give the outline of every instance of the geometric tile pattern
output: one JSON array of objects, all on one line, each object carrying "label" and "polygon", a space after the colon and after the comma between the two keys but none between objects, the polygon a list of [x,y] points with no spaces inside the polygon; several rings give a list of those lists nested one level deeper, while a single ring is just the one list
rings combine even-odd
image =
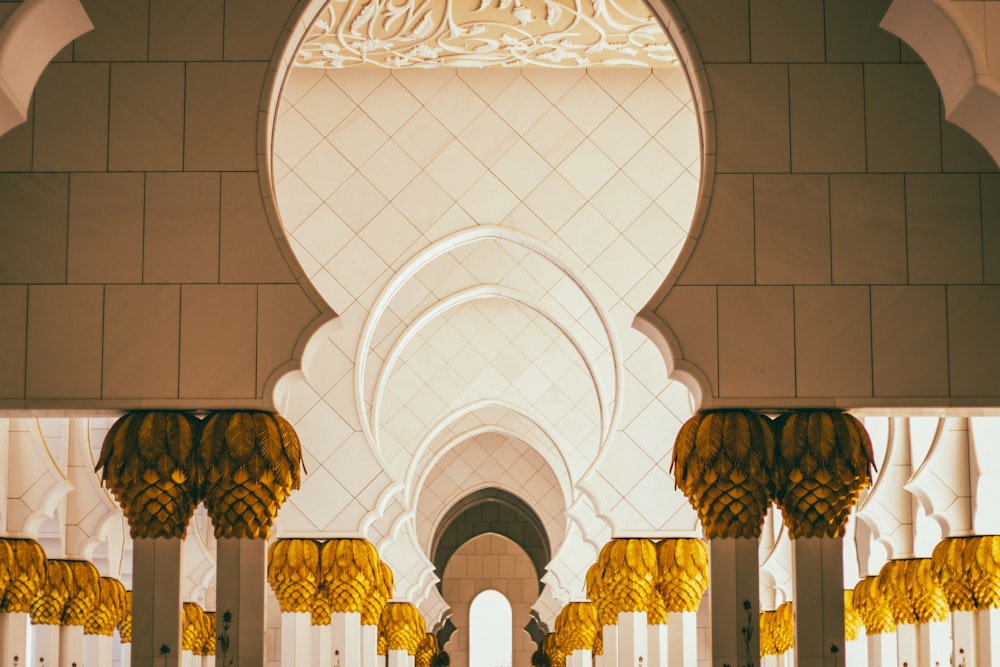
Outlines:
[{"label": "geometric tile pattern", "polygon": [[[692,409],[684,386],[667,381],[663,360],[653,345],[631,327],[633,317],[662,282],[679,254],[696,202],[700,148],[694,111],[684,74],[676,67],[560,70],[439,68],[431,70],[364,68],[329,70],[299,67],[289,73],[275,133],[276,201],[293,250],[309,278],[340,317],[309,342],[301,380],[287,383],[280,404],[301,434],[312,477],[281,511],[281,526],[290,533],[389,531],[378,518],[389,495],[400,493],[399,512],[415,512],[414,540],[424,546],[450,502],[482,485],[495,484],[526,500],[543,519],[554,544],[566,533],[566,508],[590,507],[617,534],[685,534],[697,528],[693,514],[669,474],[669,454],[676,430]],[[445,482],[444,461],[522,462],[529,453],[537,473],[521,481],[509,475],[473,476],[444,494],[427,490]],[[365,483],[344,489],[344,478],[357,465]],[[549,485],[549,497],[523,485],[537,476]],[[584,491],[592,504],[575,502]]]}]

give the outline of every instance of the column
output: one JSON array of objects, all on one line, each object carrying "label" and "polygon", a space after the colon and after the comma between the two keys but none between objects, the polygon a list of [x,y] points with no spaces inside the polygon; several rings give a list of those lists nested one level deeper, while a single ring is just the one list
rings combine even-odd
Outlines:
[{"label": "column", "polygon": [[112,663],[112,637],[105,635],[84,635],[84,661],[80,664],[89,667],[111,667]]},{"label": "column", "polygon": [[667,642],[668,664],[672,667],[697,667],[697,612],[669,612],[666,626],[667,632]]},{"label": "column", "polygon": [[646,667],[648,659],[648,629],[646,612],[620,612],[618,626],[618,667]]},{"label": "column", "polygon": [[601,655],[602,667],[618,667],[618,630],[617,625],[602,625],[603,651]]},{"label": "column", "polygon": [[233,667],[265,667],[265,622],[266,540],[232,537],[217,539],[217,613],[223,622],[218,627],[219,638],[216,655],[226,667],[232,662]]},{"label": "column", "polygon": [[853,590],[852,602],[865,627],[868,659],[868,667],[897,667],[896,657],[897,657],[895,632],[896,626],[889,605],[879,588],[878,577],[873,576],[860,580]]},{"label": "column", "polygon": [[[113,424],[106,435],[97,465],[105,484],[116,498],[128,520],[133,541],[133,635],[131,662],[134,667],[178,667],[182,649],[181,597],[180,593],[182,540],[199,499],[193,482],[200,477],[200,463],[195,437],[199,429],[199,420],[192,415],[180,412],[135,412],[126,414]],[[147,454],[158,452],[156,465],[147,465]]]},{"label": "column", "polygon": [[60,667],[64,666],[68,667],[75,663],[79,666],[85,664],[84,639],[83,627],[78,625],[64,625],[59,628],[60,632],[59,645],[60,643],[59,663]]},{"label": "column", "polygon": [[395,649],[388,649],[388,651],[386,667],[414,667],[414,657],[405,650]]},{"label": "column", "polygon": [[746,410],[701,411],[682,425],[675,442],[673,462],[676,482],[696,510],[710,544],[711,648],[710,664],[742,665],[759,663],[759,587],[758,540],[771,495],[769,485],[773,472],[775,445],[774,432],[768,417]]},{"label": "column", "polygon": [[339,651],[340,661],[340,667],[361,667],[361,618],[359,612],[334,612],[331,619],[332,643],[335,654]]},{"label": "column", "polygon": [[890,560],[882,568],[878,577],[880,590],[886,599],[896,624],[897,646],[897,661],[917,665],[933,665],[935,661],[946,665],[950,656],[944,633],[949,610],[945,594],[934,575],[934,567],[931,558]]},{"label": "column", "polygon": [[289,612],[281,612],[281,665],[301,665],[307,667],[313,664],[311,652],[312,645],[311,634],[312,627],[309,615],[301,613]]},{"label": "column", "polygon": [[1000,609],[980,609],[976,614],[978,642],[976,662],[968,661],[969,666],[976,665],[976,667],[995,667],[1000,666]]},{"label": "column", "polygon": [[2,612],[0,616],[0,653],[4,662],[0,664],[13,664],[16,657],[21,665],[26,663],[29,617],[27,612]]},{"label": "column", "polygon": [[868,655],[864,633],[864,626],[860,615],[854,607],[853,600],[854,590],[844,590],[845,629],[845,641],[844,664],[854,667],[867,667]]},{"label": "column", "polygon": [[593,662],[592,651],[587,649],[582,649],[578,650],[574,650],[567,661],[567,667],[593,667]]},{"label": "column", "polygon": [[198,449],[205,467],[204,476],[203,500],[214,527],[217,540],[217,571],[216,624],[218,639],[216,656],[228,667],[265,667],[265,587],[267,579],[266,541],[277,512],[288,495],[300,486],[301,446],[292,426],[279,415],[263,412],[243,411],[239,412],[214,412],[205,417],[199,438]]},{"label": "column", "polygon": [[863,424],[851,415],[837,410],[804,410],[785,413],[774,423],[777,434],[774,482],[776,504],[781,509],[793,543],[793,598],[795,625],[795,660],[799,667],[831,667],[842,663],[845,646],[843,579],[843,537],[849,515],[862,490],[871,485],[872,444]]},{"label": "column", "polygon": [[[813,538],[793,539],[793,598],[796,612],[794,627],[796,662],[801,667],[834,667],[843,662],[840,654],[845,648],[844,598],[843,591],[843,551],[842,538]],[[833,646],[839,647],[836,653],[830,653]],[[810,603],[799,603],[806,600]]]},{"label": "column", "polygon": [[759,584],[758,539],[743,539],[717,538],[709,540],[711,595],[711,634],[712,664],[741,665],[759,661]]},{"label": "column", "polygon": [[668,665],[672,667],[697,667],[697,612],[709,583],[708,550],[703,540],[693,538],[663,539],[656,544],[658,569],[657,589],[667,612],[666,639]]},{"label": "column", "polygon": [[319,543],[309,539],[284,539],[273,542],[268,551],[267,579],[279,604],[281,612],[281,647],[282,665],[312,665],[312,631],[311,616],[315,615],[317,620],[329,622],[329,613],[322,600],[318,599],[321,577]]},{"label": "column", "polygon": [[965,663],[966,667],[979,664],[978,658],[977,619],[975,611],[953,611],[951,613],[952,643],[952,651],[951,664],[960,667]]},{"label": "column", "polygon": [[598,626],[596,606],[592,601],[575,601],[567,604],[560,611],[555,621],[555,633],[546,638],[546,645],[552,636],[560,650],[566,653],[567,667],[592,667],[592,652],[595,645],[598,632]]},{"label": "column", "polygon": [[648,635],[647,643],[648,647],[648,660],[644,664],[650,667],[668,667],[668,635],[666,622],[647,625]]},{"label": "column", "polygon": [[329,624],[324,625],[313,625],[311,633],[311,664],[315,667],[334,667],[333,652],[333,643],[332,630]]},{"label": "column", "polygon": [[9,573],[9,579],[0,612],[0,665],[12,665],[16,657],[20,664],[25,664],[28,645],[28,636],[29,614],[32,602],[46,581],[46,555],[41,546],[32,539],[1,538],[0,543],[0,558],[7,566]]},{"label": "column", "polygon": [[[182,611],[181,596],[182,540],[177,538],[136,538],[133,543],[133,578],[132,607],[133,611],[131,653],[132,664],[136,667],[178,667],[182,643]],[[164,654],[159,653],[164,645],[171,650]]]},{"label": "column", "polygon": [[377,667],[377,644],[378,630],[377,625],[371,624],[363,624],[361,627],[362,638],[361,639],[361,663],[362,667]]},{"label": "column", "polygon": [[131,649],[131,643],[120,643],[120,663],[121,667],[128,667],[132,664]]},{"label": "column", "polygon": [[389,602],[385,607],[380,618],[379,631],[385,640],[387,660],[387,667],[414,667],[414,657],[419,647],[419,643],[426,633],[426,623],[416,606],[407,602]]},{"label": "column", "polygon": [[[59,651],[59,625],[38,624],[33,626],[34,635],[32,644],[33,646],[32,652],[34,665],[40,665],[43,659],[46,665],[54,665],[58,663]],[[24,654],[20,654],[20,658],[21,664],[26,664]]]}]

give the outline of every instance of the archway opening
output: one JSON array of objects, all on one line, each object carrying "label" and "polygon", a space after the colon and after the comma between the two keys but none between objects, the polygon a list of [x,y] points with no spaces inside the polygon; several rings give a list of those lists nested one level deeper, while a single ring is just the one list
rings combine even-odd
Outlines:
[{"label": "archway opening", "polygon": [[469,667],[511,667],[513,638],[512,628],[513,621],[511,604],[503,593],[491,589],[482,592],[473,599],[469,612],[470,642]]}]

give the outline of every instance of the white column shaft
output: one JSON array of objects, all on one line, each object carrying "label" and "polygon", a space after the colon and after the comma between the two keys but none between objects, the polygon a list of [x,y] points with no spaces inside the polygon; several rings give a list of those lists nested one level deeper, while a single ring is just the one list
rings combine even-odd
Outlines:
[{"label": "white column shaft", "polygon": [[315,667],[333,667],[332,629],[330,625],[317,625],[312,627],[311,635],[312,639],[311,664]]},{"label": "white column shaft", "polygon": [[[40,661],[44,659],[44,665],[58,665],[59,653],[59,647],[60,625],[33,625],[32,652],[34,666],[42,665]],[[21,653],[19,664],[25,664],[25,656]],[[5,664],[12,664],[11,660]]]},{"label": "white column shaft", "polygon": [[943,667],[949,664],[951,644],[948,622],[934,622],[917,625],[918,655],[919,662],[933,667],[937,664]]},{"label": "white column shaft", "polygon": [[975,612],[969,611],[954,611],[950,614],[952,639],[952,659],[951,664],[957,667],[961,667],[964,658],[967,667],[979,664],[977,656],[978,643],[977,638],[977,629]]},{"label": "white column shaft", "polygon": [[975,612],[978,642],[976,663],[969,661],[969,667],[973,664],[977,667],[1000,667],[1000,609],[990,609]]},{"label": "white column shaft", "polygon": [[0,659],[4,660],[0,664],[7,665],[13,664],[15,656],[21,664],[25,664],[28,645],[28,637],[29,615],[25,613],[0,613]]},{"label": "white column shaft", "polygon": [[71,667],[75,663],[77,667],[81,667],[84,663],[85,654],[84,649],[84,633],[83,626],[65,625],[60,627],[60,639],[59,643],[60,651],[59,663],[60,667]]},{"label": "white column shaft", "polygon": [[377,645],[378,629],[376,625],[361,625],[361,667],[377,667]]},{"label": "white column shaft", "polygon": [[[710,567],[711,622],[710,627],[712,652],[710,659],[711,665],[742,665],[759,662],[759,584],[758,539],[730,539],[716,538],[709,541]],[[753,631],[748,652],[741,629],[748,626]],[[745,603],[749,603],[749,610],[744,608]]]},{"label": "white column shaft", "polygon": [[399,650],[393,649],[387,651],[387,667],[414,667],[414,656],[412,656],[405,650]]},{"label": "white column shaft", "polygon": [[845,641],[846,647],[844,664],[853,667],[868,667],[868,650],[865,636],[861,632],[858,639],[850,641]]},{"label": "white column shaft", "polygon": [[304,667],[310,667],[312,663],[311,654],[312,643],[311,638],[311,616],[307,613],[283,613],[281,615],[281,665],[300,665]]},{"label": "white column shaft", "polygon": [[195,667],[196,664],[200,666],[200,657],[194,656],[193,652],[188,650],[183,650],[181,657],[181,667]]},{"label": "white column shaft", "polygon": [[[178,667],[181,653],[182,619],[182,605],[180,590],[183,542],[179,539],[152,539],[140,538],[134,540],[133,552],[132,633],[131,666],[139,667]],[[168,646],[171,652],[161,655],[160,646]]]},{"label": "white column shaft", "polygon": [[868,659],[868,667],[897,667],[897,646],[896,635],[893,633],[882,633],[884,634],[867,635]]},{"label": "white column shaft", "polygon": [[118,663],[123,667],[129,667],[132,663],[132,648],[131,643],[120,643],[119,654],[120,658]]},{"label": "white column shaft", "polygon": [[648,644],[647,619],[646,612],[620,612],[618,616],[618,667],[645,667],[648,660]]},{"label": "white column shaft", "polygon": [[[226,612],[232,614],[228,632],[229,644],[224,663],[228,667],[251,667],[265,667],[265,647],[266,539],[238,539],[222,538],[217,541],[217,634],[223,634],[223,619]],[[224,647],[220,643],[217,647],[217,656],[222,656]]]},{"label": "white column shaft", "polygon": [[[844,630],[843,539],[827,538],[800,538],[792,541],[793,559],[793,587],[795,660],[798,667],[832,667],[843,662],[841,654],[845,647]],[[830,652],[833,646],[837,647],[837,653]]]},{"label": "white column shaft", "polygon": [[761,658],[761,667],[779,667],[779,661],[777,655],[763,655]]},{"label": "white column shaft", "polygon": [[605,625],[602,630],[603,636],[603,644],[602,667],[618,667],[618,628],[614,625]]},{"label": "white column shaft", "polygon": [[331,624],[334,658],[334,667],[361,667],[361,633],[360,612],[349,612],[345,613],[335,612],[332,616]]},{"label": "white column shaft", "polygon": [[666,624],[654,624],[647,626],[648,643],[648,667],[668,667],[668,632]]},{"label": "white column shaft", "polygon": [[918,663],[919,650],[917,638],[917,632],[916,625],[910,624],[897,624],[896,630],[897,652],[897,662],[901,667],[905,662],[908,667],[916,667]]},{"label": "white column shaft", "polygon": [[113,637],[105,635],[84,635],[84,641],[85,663],[86,667],[112,667],[113,654],[112,647]]},{"label": "white column shaft", "polygon": [[697,667],[697,644],[698,640],[697,631],[697,612],[673,612],[668,614],[667,633],[667,644],[668,664],[672,667]]},{"label": "white column shaft", "polygon": [[567,667],[592,667],[592,654],[590,650],[574,650],[568,657]]}]

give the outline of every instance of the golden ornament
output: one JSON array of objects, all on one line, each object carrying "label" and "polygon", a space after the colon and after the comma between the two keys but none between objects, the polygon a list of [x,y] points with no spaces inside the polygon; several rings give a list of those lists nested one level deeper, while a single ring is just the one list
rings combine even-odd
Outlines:
[{"label": "golden ornament", "polygon": [[657,582],[657,588],[666,606],[667,612],[696,612],[708,585],[708,546],[700,539],[677,538],[660,540],[656,546],[659,575]]},{"label": "golden ornament", "polygon": [[848,641],[853,641],[858,639],[861,631],[864,626],[860,615],[854,607],[853,600],[854,594],[853,590],[844,590],[844,597],[845,631],[845,639]]},{"label": "golden ornament", "polygon": [[121,643],[131,643],[132,633],[132,591],[126,591],[121,616],[117,626]]},{"label": "golden ornament", "polygon": [[652,605],[653,597],[659,595],[656,586],[659,575],[656,548],[653,542],[647,539],[613,539],[604,545],[598,557],[598,562],[601,566],[602,588],[605,594],[614,605],[615,612],[648,612]]},{"label": "golden ornament", "polygon": [[571,602],[562,608],[555,621],[555,633],[559,645],[565,653],[571,653],[576,650],[593,650],[596,636],[599,632],[595,605],[591,602]]},{"label": "golden ornament", "polygon": [[802,410],[784,414],[775,421],[774,428],[779,437],[773,478],[775,501],[780,508],[791,539],[816,537],[842,538],[848,516],[862,490],[870,486],[873,456],[870,438],[860,421],[846,413],[834,410]]},{"label": "golden ornament", "polygon": [[382,611],[379,627],[379,634],[385,636],[386,650],[406,650],[409,655],[415,655],[426,630],[425,621],[416,606],[408,602],[389,602]]},{"label": "golden ornament", "polygon": [[439,650],[437,638],[433,633],[425,633],[419,644],[415,657],[415,667],[430,667],[432,658],[437,654]]},{"label": "golden ornament", "polygon": [[775,450],[774,437],[769,420],[763,415],[744,410],[700,411],[683,424],[675,440],[673,455],[673,470],[677,486],[683,491],[698,514],[708,538],[759,538],[770,499],[769,485]]},{"label": "golden ornament", "polygon": [[775,647],[778,655],[791,651],[794,647],[794,615],[792,602],[786,601],[779,606],[775,613]]},{"label": "golden ornament", "polygon": [[566,667],[566,661],[567,653],[559,643],[558,636],[556,633],[548,633],[543,640],[542,645],[542,649],[549,658],[551,662],[551,667]]},{"label": "golden ornament", "polygon": [[1000,535],[983,535],[970,539],[967,543],[963,556],[963,560],[976,601],[976,608],[980,610],[995,609],[1000,608]]},{"label": "golden ornament", "polygon": [[7,588],[12,578],[12,572],[11,568],[14,567],[14,552],[9,543],[4,539],[0,537],[0,602],[2,602],[5,596]]},{"label": "golden ornament", "polygon": [[126,603],[126,591],[122,583],[114,578],[106,577],[101,577],[98,582],[98,597],[96,609],[86,620],[84,627],[85,634],[96,635],[113,636],[115,630],[122,618]]},{"label": "golden ornament", "polygon": [[67,561],[72,573],[73,589],[64,607],[63,620],[63,625],[85,626],[88,618],[97,612],[100,598],[100,574],[94,565],[87,561]]},{"label": "golden ornament", "polygon": [[760,653],[762,656],[771,655],[775,656],[779,655],[778,647],[778,633],[776,611],[762,611],[759,616],[760,630]]},{"label": "golden ornament", "polygon": [[200,655],[207,656],[212,656],[216,655],[216,613],[206,611],[203,616],[203,631],[202,635],[203,643],[201,647]]},{"label": "golden ornament", "polygon": [[31,620],[33,624],[48,625],[63,625],[63,613],[69,598],[75,590],[72,571],[68,561],[55,559],[46,560],[46,579],[31,605]]},{"label": "golden ornament", "polygon": [[225,412],[212,412],[205,420],[199,440],[200,465],[204,473],[203,500],[214,525],[216,538],[267,538],[275,516],[288,495],[300,486],[301,444],[291,425],[280,415],[264,412]]},{"label": "golden ornament", "polygon": [[974,538],[966,538],[961,537],[944,539],[935,546],[931,558],[933,574],[937,582],[941,587],[952,611],[973,611],[976,607],[976,600],[974,591],[966,565],[964,555],[966,550]]},{"label": "golden ornament", "polygon": [[379,560],[378,577],[373,588],[365,600],[361,613],[361,625],[378,626],[382,612],[389,599],[393,596],[394,588],[394,577],[391,569],[388,564]]},{"label": "golden ornament", "polygon": [[314,540],[308,539],[282,539],[272,543],[268,552],[268,566],[267,573],[268,581],[277,599],[282,612],[291,613],[308,613],[312,611],[313,601],[319,589],[320,569],[320,544]]},{"label": "golden ornament", "polygon": [[891,610],[887,601],[881,593],[879,585],[879,577],[871,576],[858,581],[853,590],[852,604],[861,618],[868,636],[895,632],[896,624]]},{"label": "golden ornament", "polygon": [[205,628],[204,615],[204,611],[201,606],[196,603],[186,602],[183,605],[182,628],[182,649],[194,653],[200,653],[204,644],[204,634]]},{"label": "golden ornament", "polygon": [[602,627],[617,625],[618,620],[616,606],[613,599],[606,593],[602,577],[603,567],[599,559],[587,571],[585,580],[588,599],[592,601],[595,606],[599,623]]},{"label": "golden ornament", "polygon": [[133,412],[125,415],[115,422],[105,437],[96,470],[101,471],[104,482],[118,501],[129,522],[131,537],[136,538],[183,538],[198,501],[198,460],[196,448],[200,423],[194,416],[183,412]]},{"label": "golden ornament", "polygon": [[378,587],[382,574],[379,556],[373,545],[365,539],[331,539],[324,543],[320,550],[320,578],[319,595],[329,601],[330,610],[335,613],[364,612],[367,600]]},{"label": "golden ornament", "polygon": [[0,607],[0,612],[13,613],[30,613],[32,603],[36,595],[41,589],[46,579],[46,555],[41,546],[34,540],[17,538],[2,538],[10,550],[4,552],[5,559],[7,553],[11,553],[11,560],[7,561],[7,568],[9,578]]},{"label": "golden ornament", "polygon": [[931,558],[890,560],[882,568],[878,576],[880,591],[888,604],[896,624],[921,624],[947,620],[949,609],[944,593],[934,577]]}]

